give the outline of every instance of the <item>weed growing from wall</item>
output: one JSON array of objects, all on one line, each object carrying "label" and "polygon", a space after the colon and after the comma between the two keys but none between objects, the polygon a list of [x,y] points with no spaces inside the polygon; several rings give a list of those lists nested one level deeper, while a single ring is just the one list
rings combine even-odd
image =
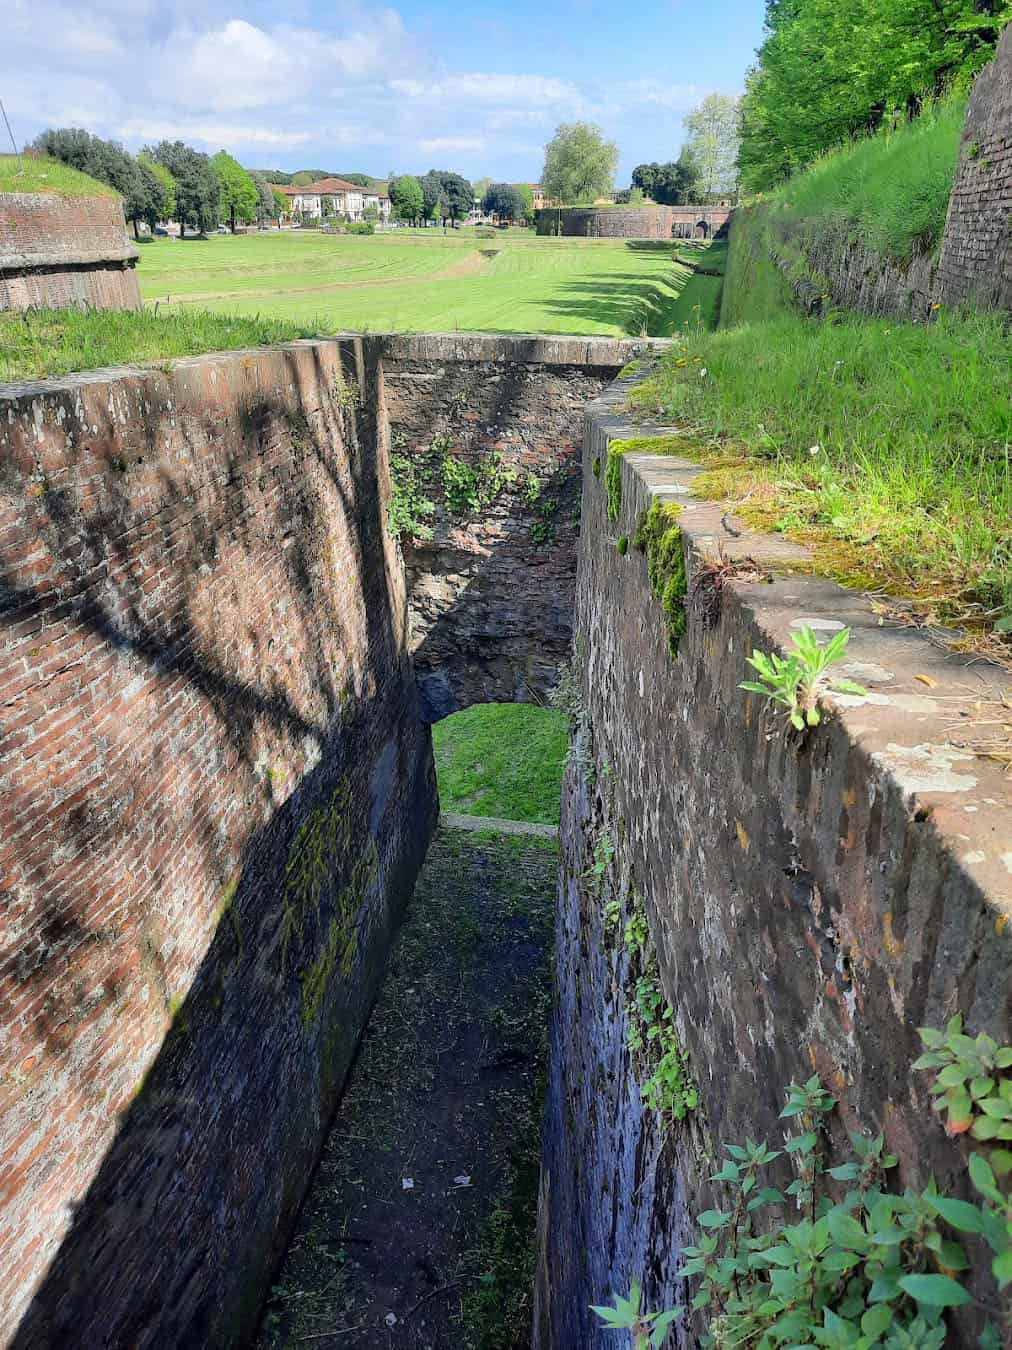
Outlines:
[{"label": "weed growing from wall", "polygon": [[687,624],[685,603],[687,590],[687,574],[682,534],[677,522],[680,509],[676,504],[663,504],[655,499],[649,508],[642,513],[633,541],[635,547],[646,554],[648,575],[652,591],[660,601],[666,620],[671,654],[677,655],[679,644]]},{"label": "weed growing from wall", "polygon": [[830,676],[829,667],[844,658],[851,631],[845,628],[838,632],[822,647],[810,627],[804,626],[793,639],[793,648],[784,659],[775,652],[768,654],[755,650],[747,660],[759,675],[759,681],[745,681],[738,686],[742,689],[762,695],[773,705],[784,709],[789,724],[800,733],[820,724],[821,718],[818,699],[821,692],[828,689],[863,697],[868,691],[853,681]]},{"label": "weed growing from wall", "polygon": [[435,504],[424,492],[418,468],[413,458],[403,454],[392,454],[390,459],[391,479],[391,493],[388,505],[388,528],[392,534],[399,537],[405,535],[421,540],[431,539],[434,531],[426,522],[434,514]]},{"label": "weed growing from wall", "polygon": [[[791,1084],[781,1117],[800,1127],[779,1149],[750,1139],[743,1145],[725,1144],[726,1158],[711,1179],[727,1188],[728,1206],[699,1213],[700,1242],[683,1250],[687,1259],[679,1275],[699,1278],[690,1308],[710,1319],[700,1344],[720,1348],[826,1347],[831,1350],[942,1350],[948,1340],[947,1311],[975,1301],[961,1281],[970,1264],[962,1243],[968,1237],[986,1255],[999,1297],[981,1304],[989,1319],[979,1342],[983,1350],[998,1350],[1012,1343],[1012,1302],[1003,1293],[1012,1282],[1012,1149],[994,1146],[988,1157],[973,1152],[967,1166],[979,1205],[946,1195],[932,1182],[919,1194],[907,1188],[901,1196],[887,1190],[888,1175],[898,1160],[886,1152],[883,1135],[852,1134],[852,1154],[845,1162],[826,1167],[826,1122],[836,1103],[815,1076],[802,1085]],[[938,1071],[932,1090],[942,1109],[949,1110],[949,1132],[967,1132],[992,1145],[1012,1140],[1012,1047],[1000,1047],[990,1036],[967,1037],[957,1016],[943,1030],[924,1028],[919,1032],[927,1050],[913,1067]],[[781,1157],[791,1160],[796,1176],[785,1191],[765,1183],[764,1171]],[[607,1325],[632,1328],[630,1300],[617,1299],[613,1307],[594,1309]],[[784,1210],[792,1202],[802,1214],[798,1222],[786,1225]],[[687,1311],[679,1307],[661,1315],[673,1320]],[[636,1301],[635,1316],[651,1326]]]}]

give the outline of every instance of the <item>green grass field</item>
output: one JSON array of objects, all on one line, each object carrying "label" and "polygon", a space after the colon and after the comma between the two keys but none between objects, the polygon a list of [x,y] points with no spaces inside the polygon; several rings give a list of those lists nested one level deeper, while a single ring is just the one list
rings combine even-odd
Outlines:
[{"label": "green grass field", "polygon": [[162,314],[197,309],[313,324],[322,332],[343,329],[375,331],[421,331],[460,330],[625,335],[667,335],[685,319],[677,302],[691,271],[674,257],[671,243],[540,238],[525,231],[504,232],[491,240],[463,230],[445,234],[434,230],[359,237],[292,231],[186,241],[159,239],[144,246],[138,271],[143,297]]},{"label": "green grass field", "polygon": [[107,185],[56,160],[45,158],[16,157],[12,155],[0,155],[0,192],[41,193],[50,193],[68,196],[116,196],[115,190]]},{"label": "green grass field", "polygon": [[490,704],[473,706],[434,725],[432,731],[441,808],[445,811],[558,825],[560,817],[561,779],[568,737],[565,717],[559,712],[528,704]]}]

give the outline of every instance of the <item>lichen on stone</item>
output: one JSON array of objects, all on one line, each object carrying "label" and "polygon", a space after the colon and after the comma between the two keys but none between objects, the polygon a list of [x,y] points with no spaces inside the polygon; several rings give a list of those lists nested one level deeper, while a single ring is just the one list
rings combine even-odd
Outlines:
[{"label": "lichen on stone", "polygon": [[660,600],[666,619],[671,654],[677,655],[679,644],[687,624],[685,604],[687,589],[687,574],[682,533],[677,521],[680,511],[679,505],[672,503],[664,504],[656,500],[642,514],[633,539],[635,547],[646,554],[648,577],[654,595]]}]

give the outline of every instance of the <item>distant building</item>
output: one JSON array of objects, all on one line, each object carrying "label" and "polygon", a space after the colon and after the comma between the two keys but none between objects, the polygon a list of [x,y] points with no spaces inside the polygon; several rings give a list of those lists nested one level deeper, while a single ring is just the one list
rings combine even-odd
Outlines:
[{"label": "distant building", "polygon": [[330,215],[356,222],[363,220],[366,209],[375,208],[384,222],[390,218],[391,206],[388,194],[384,191],[361,187],[338,178],[326,178],[303,186],[277,186],[277,190],[289,199],[292,211],[307,219],[321,219]]},{"label": "distant building", "polygon": [[557,206],[562,204],[559,200],[546,197],[541,184],[529,184],[533,200],[532,205],[534,210],[542,209],[546,207]]}]

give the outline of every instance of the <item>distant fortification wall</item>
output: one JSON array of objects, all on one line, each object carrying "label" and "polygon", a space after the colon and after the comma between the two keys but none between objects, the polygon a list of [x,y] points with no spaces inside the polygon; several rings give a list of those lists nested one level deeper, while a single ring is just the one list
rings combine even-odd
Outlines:
[{"label": "distant fortification wall", "polygon": [[57,194],[0,193],[0,309],[87,307],[103,309],[139,309],[141,302],[135,267],[139,253],[128,239],[121,200],[115,196],[65,196]]},{"label": "distant fortification wall", "polygon": [[975,84],[967,112],[945,230],[939,272],[941,300],[950,305],[969,301],[979,307],[1012,310],[1012,25],[1001,38],[994,60],[982,71]]},{"label": "distant fortification wall", "polygon": [[732,215],[729,207],[690,206],[582,207],[543,208],[536,213],[536,226],[538,234],[602,238],[666,240],[676,237],[712,238]]}]

